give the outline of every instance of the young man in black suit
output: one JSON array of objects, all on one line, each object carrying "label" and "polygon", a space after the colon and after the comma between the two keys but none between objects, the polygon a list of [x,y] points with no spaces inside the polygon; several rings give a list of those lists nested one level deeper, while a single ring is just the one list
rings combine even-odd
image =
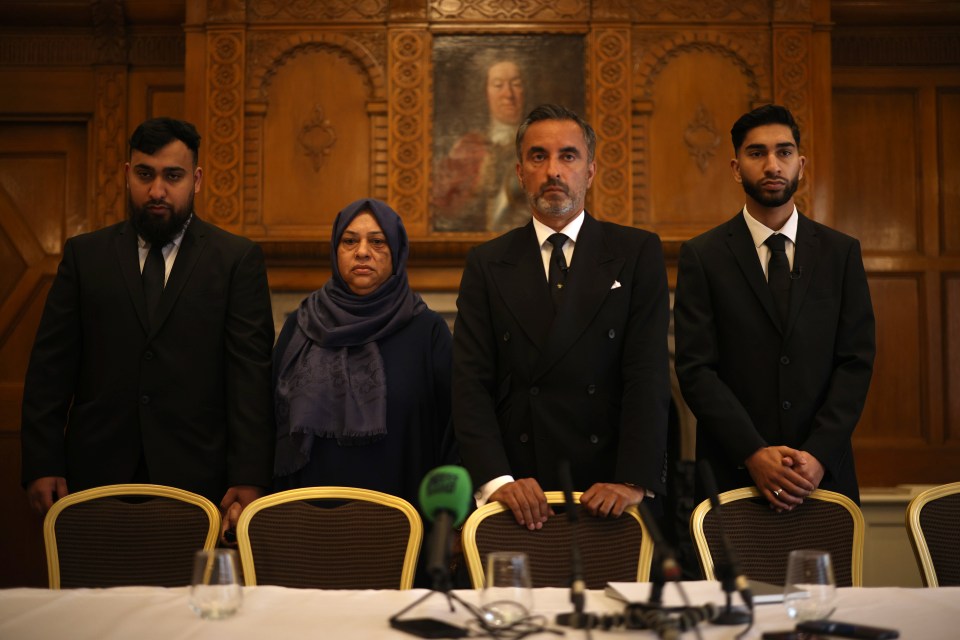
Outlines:
[{"label": "young man in black suit", "polygon": [[684,398],[697,418],[697,457],[712,464],[720,491],[754,484],[775,509],[791,510],[816,488],[830,489],[860,500],[850,438],[859,419],[871,379],[875,350],[873,309],[858,241],[799,214],[793,199],[807,159],[799,153],[800,131],[788,109],[769,104],[743,115],[731,129],[735,156],[731,163],[734,179],[742,184],[746,197],[746,206],[729,221],[683,244],[680,253],[675,301],[676,369]]},{"label": "young man in black suit", "polygon": [[192,207],[204,173],[197,163],[200,136],[190,123],[160,117],[142,123],[132,135],[126,173],[129,202],[129,220],[69,239],[45,306],[25,380],[22,416],[22,478],[32,507],[41,514],[67,492],[114,483],[147,482],[173,486],[202,494],[224,509],[249,503],[271,484],[274,440],[270,370],[274,331],[264,260],[257,244],[200,220]]},{"label": "young man in black suit", "polygon": [[562,489],[557,471],[561,461],[569,461],[575,491],[584,491],[581,501],[593,514],[617,516],[652,493],[663,493],[666,477],[666,433],[669,399],[667,332],[669,317],[667,283],[659,238],[652,233],[596,220],[584,210],[584,198],[596,172],[594,130],[575,113],[555,105],[544,105],[532,111],[517,131],[517,172],[534,220],[470,251],[461,283],[454,337],[453,411],[455,428],[463,460],[478,488],[478,502],[497,500],[509,507],[520,525],[539,529],[551,513],[543,491]]}]

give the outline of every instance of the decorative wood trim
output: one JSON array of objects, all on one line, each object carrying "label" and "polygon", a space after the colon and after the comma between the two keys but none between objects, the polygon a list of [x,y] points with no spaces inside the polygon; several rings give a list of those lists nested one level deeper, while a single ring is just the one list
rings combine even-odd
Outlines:
[{"label": "decorative wood trim", "polygon": [[378,21],[382,22],[387,18],[388,0],[365,0],[361,2],[354,0],[325,0],[321,2],[305,2],[301,0],[248,0],[247,5],[247,18],[249,22],[283,22],[292,20],[322,22],[357,20]]},{"label": "decorative wood trim", "polygon": [[960,33],[955,29],[939,33],[934,29],[925,29],[921,32],[911,33],[894,32],[854,33],[835,32],[832,36],[832,66],[953,66],[960,65]]},{"label": "decorative wood trim", "polygon": [[95,204],[93,224],[94,228],[120,221],[125,218],[125,176],[122,170],[126,156],[126,115],[128,75],[125,65],[96,67],[93,75],[96,86],[93,124],[94,168],[95,175],[94,198]]},{"label": "decorative wood trim", "polygon": [[646,23],[661,22],[745,21],[763,22],[770,19],[770,0],[734,0],[707,2],[692,2],[688,0],[640,0],[633,5],[632,17],[635,22]]},{"label": "decorative wood trim", "polygon": [[388,31],[390,88],[388,106],[389,131],[388,200],[412,231],[425,230],[428,199],[426,175],[429,175],[430,145],[428,121],[430,107],[427,98],[432,87],[430,52],[430,36],[423,29],[399,28]]},{"label": "decorative wood trim", "polygon": [[431,21],[477,21],[490,22],[499,21],[522,22],[562,21],[584,21],[590,18],[590,0],[478,0],[454,2],[447,0],[429,0],[428,17]]},{"label": "decorative wood trim", "polygon": [[[812,31],[808,29],[779,28],[775,27],[773,31],[773,44],[774,58],[773,65],[775,82],[774,102],[790,109],[803,133],[802,144],[802,152],[809,157],[815,157],[815,140],[812,108],[811,67]],[[815,173],[814,163],[808,163],[804,170],[804,177],[795,196],[798,210],[810,212]]]},{"label": "decorative wood trim", "polygon": [[629,63],[630,32],[629,28],[594,28],[588,38],[588,72],[587,85],[591,87],[588,97],[590,116],[598,137],[596,155],[598,170],[594,181],[592,198],[594,211],[603,219],[627,225],[631,224],[630,136],[631,132],[629,117],[630,110],[631,78]]},{"label": "decorative wood trim", "polygon": [[243,110],[245,31],[240,27],[208,30],[206,84],[208,91],[206,133],[210,141],[206,158],[206,192],[205,210],[215,224],[237,230],[241,223],[242,189],[240,164],[243,153],[244,114]]}]

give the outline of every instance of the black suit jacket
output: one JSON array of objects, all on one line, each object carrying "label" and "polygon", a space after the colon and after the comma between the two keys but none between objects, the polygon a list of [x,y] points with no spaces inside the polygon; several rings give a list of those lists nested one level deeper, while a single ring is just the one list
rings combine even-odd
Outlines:
[{"label": "black suit jacket", "polygon": [[129,221],[69,239],[46,303],[26,375],[22,415],[23,484],[44,476],[65,476],[70,491],[114,483],[130,482],[143,454],[151,481],[200,493],[218,504],[228,486],[245,484],[271,486],[274,440],[272,423],[271,354],[274,333],[265,266],[258,244],[228,233],[195,217],[187,227],[161,299],[153,329],[148,330],[138,257],[137,235]]},{"label": "black suit jacket", "polygon": [[742,212],[733,219],[685,243],[681,248],[675,302],[676,369],[685,401],[697,417],[697,457],[711,462],[721,491],[754,484],[742,462],[757,449],[769,445],[786,445],[810,451],[827,469],[820,488],[841,492],[858,501],[859,496],[850,438],[859,419],[870,382],[875,351],[874,316],[858,241],[799,215],[787,326],[781,324],[756,251]]},{"label": "black suit jacket", "polygon": [[582,491],[595,482],[628,482],[663,493],[666,473],[665,444],[669,400],[668,355],[666,337],[669,318],[667,285],[659,237],[647,231],[597,221],[587,213],[576,243],[561,307],[555,315],[532,222],[470,251],[460,288],[454,337],[453,420],[463,461],[477,486],[501,475],[536,478],[545,490],[560,489],[557,471],[559,460],[570,459],[575,488]]}]

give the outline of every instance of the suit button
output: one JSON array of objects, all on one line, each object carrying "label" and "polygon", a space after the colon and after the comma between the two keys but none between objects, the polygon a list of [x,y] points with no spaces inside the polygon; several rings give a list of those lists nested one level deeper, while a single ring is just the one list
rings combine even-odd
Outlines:
[{"label": "suit button", "polygon": [[527,443],[529,439],[529,437],[527,433],[524,433],[520,434],[519,439],[521,443]]},{"label": "suit button", "polygon": [[787,410],[791,409],[792,405],[790,401],[783,401],[782,404],[782,409]]},{"label": "suit button", "polygon": [[590,384],[587,388],[587,393],[591,395],[595,394],[596,389],[596,385]]},{"label": "suit button", "polygon": [[537,387],[532,387],[529,391],[530,395],[534,396],[538,396],[539,394],[539,388]]},{"label": "suit button", "polygon": [[616,335],[616,331],[614,329],[610,329],[608,332],[608,336],[610,339],[614,339]]},{"label": "suit button", "polygon": [[598,436],[594,434],[591,434],[589,438],[590,443],[592,444],[596,444],[600,441],[599,440]]},{"label": "suit button", "polygon": [[144,405],[150,404],[149,403],[151,398],[147,395],[145,394],[140,397],[140,403]]},{"label": "suit button", "polygon": [[511,337],[509,332],[505,332],[502,338],[504,342],[508,342],[510,340],[510,336]]},{"label": "suit button", "polygon": [[787,356],[781,356],[780,359],[780,363],[784,365],[789,365],[791,361],[789,357]]},{"label": "suit button", "polygon": [[145,360],[152,360],[155,354],[151,351],[146,351],[143,356]]}]

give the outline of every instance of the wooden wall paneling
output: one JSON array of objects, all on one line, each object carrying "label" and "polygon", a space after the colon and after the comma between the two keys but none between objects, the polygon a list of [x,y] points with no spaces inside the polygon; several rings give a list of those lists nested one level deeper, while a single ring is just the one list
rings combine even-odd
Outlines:
[{"label": "wooden wall paneling", "polygon": [[621,224],[632,225],[630,142],[631,129],[630,122],[631,79],[630,66],[630,31],[627,27],[593,26],[588,38],[587,89],[588,118],[598,134],[596,154],[597,173],[592,186],[590,206],[600,218]]},{"label": "wooden wall paneling", "polygon": [[[944,301],[941,325],[944,337],[943,352],[945,356],[943,370],[944,382],[943,386],[944,412],[945,416],[943,442],[956,447],[960,447],[960,272],[952,271],[944,274],[942,285]],[[953,472],[955,476],[960,476],[960,472],[955,466]]]},{"label": "wooden wall paneling", "polygon": [[88,124],[84,122],[20,122],[0,123],[0,300],[0,470],[0,513],[4,513],[4,526],[0,528],[0,587],[29,585],[45,586],[46,578],[40,519],[29,511],[20,482],[20,408],[25,371],[49,286],[56,271],[63,243],[68,236],[89,229],[88,150]]},{"label": "wooden wall paneling", "polygon": [[133,68],[128,72],[128,96],[127,113],[131,131],[135,124],[154,117],[171,117],[179,119],[186,119],[184,73],[182,69]]},{"label": "wooden wall paneling", "polygon": [[833,110],[835,193],[834,217],[838,228],[860,239],[867,252],[922,253],[920,233],[922,167],[920,161],[919,136],[919,96],[916,88],[866,87],[846,87],[841,84],[834,88]]},{"label": "wooden wall paneling", "polygon": [[303,46],[287,56],[282,66],[274,71],[268,91],[268,108],[264,119],[261,172],[263,207],[262,225],[269,233],[287,237],[326,239],[335,216],[345,203],[371,195],[369,166],[371,153],[369,117],[366,107],[372,89],[365,70],[339,48]]},{"label": "wooden wall paneling", "polygon": [[939,206],[937,211],[941,233],[940,252],[954,256],[960,256],[960,85],[936,88],[936,120],[938,134],[936,144],[938,175],[938,198]]},{"label": "wooden wall paneling", "polygon": [[388,27],[388,126],[389,138],[388,201],[399,214],[412,237],[427,235],[427,221],[431,142],[428,123],[431,111],[430,101],[432,81],[431,36],[424,28],[406,24],[398,27]]},{"label": "wooden wall paneling", "polygon": [[760,30],[741,30],[734,33],[706,31],[665,32],[651,43],[651,35],[645,34],[646,48],[638,67],[639,101],[634,106],[635,114],[644,121],[646,147],[635,146],[635,174],[641,178],[636,189],[634,223],[654,228],[667,240],[685,240],[729,218],[744,203],[742,190],[732,177],[729,163],[733,155],[728,131],[736,118],[770,95],[769,57],[764,54],[769,48],[769,37]]}]

